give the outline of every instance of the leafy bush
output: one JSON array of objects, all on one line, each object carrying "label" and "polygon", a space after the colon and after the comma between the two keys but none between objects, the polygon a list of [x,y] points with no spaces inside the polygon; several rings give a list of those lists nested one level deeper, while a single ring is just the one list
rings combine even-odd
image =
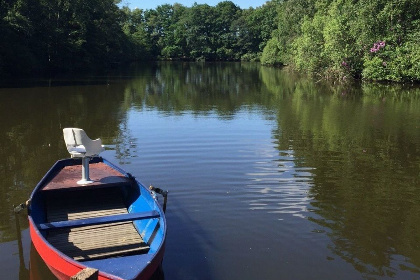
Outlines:
[{"label": "leafy bush", "polygon": [[322,32],[324,23],[322,15],[316,15],[313,19],[306,16],[303,20],[301,26],[302,31],[302,35],[297,38],[292,44],[293,50],[293,61],[298,70],[305,70],[309,73],[313,75],[322,73],[324,69],[327,65],[324,59],[323,54],[323,49],[324,41]]},{"label": "leafy bush", "polygon": [[310,1],[298,0],[278,1],[279,8],[278,31],[272,35],[272,40],[264,51],[262,61],[272,64],[277,61],[294,64],[295,68],[313,75],[342,80],[354,77],[372,80],[405,81],[420,81],[420,21],[419,17],[420,7],[417,0],[384,1],[380,0],[316,0]]},{"label": "leafy bush", "polygon": [[363,78],[370,80],[379,80],[402,81],[420,81],[420,45],[412,42],[408,42],[396,47],[389,46],[384,48],[384,51],[371,52],[370,54],[365,56],[363,74]]},{"label": "leafy bush", "polygon": [[161,53],[164,58],[171,58],[175,57],[177,58],[182,56],[182,49],[178,46],[165,46],[161,52]]},{"label": "leafy bush", "polygon": [[278,47],[278,40],[275,38],[271,38],[267,43],[267,44],[264,49],[261,58],[261,63],[265,65],[278,65],[284,63],[279,59],[280,57],[280,50]]},{"label": "leafy bush", "polygon": [[256,62],[260,61],[260,58],[262,54],[260,53],[249,53],[242,55],[243,56],[239,59],[242,61],[245,61]]}]

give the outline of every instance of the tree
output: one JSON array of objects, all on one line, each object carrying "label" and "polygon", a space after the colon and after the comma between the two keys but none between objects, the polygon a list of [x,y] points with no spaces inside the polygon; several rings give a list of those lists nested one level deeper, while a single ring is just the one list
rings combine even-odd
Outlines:
[{"label": "tree", "polygon": [[231,60],[235,58],[235,50],[234,50],[236,38],[236,34],[234,29],[232,29],[232,23],[238,19],[239,15],[240,8],[230,1],[225,1],[219,3],[214,9],[215,13],[215,17],[214,30],[216,59],[221,60]]},{"label": "tree", "polygon": [[213,32],[214,28],[214,23],[216,20],[216,16],[213,9],[207,4],[199,5],[195,3],[188,11],[185,24],[186,28],[187,38],[186,37],[187,44],[187,48],[192,59],[207,59],[214,60],[215,56],[215,49],[214,47],[216,38]]},{"label": "tree", "polygon": [[33,35],[34,27],[32,22],[28,15],[29,9],[26,1],[21,0],[13,1],[7,1],[2,0],[0,3],[0,34],[2,34],[2,42],[0,45],[0,75],[13,74],[16,72],[29,73],[37,62],[31,47],[31,39],[33,39]]}]

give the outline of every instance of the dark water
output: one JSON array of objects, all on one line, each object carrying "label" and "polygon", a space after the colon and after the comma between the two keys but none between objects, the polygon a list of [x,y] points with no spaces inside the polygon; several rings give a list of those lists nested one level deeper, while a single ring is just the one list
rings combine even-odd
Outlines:
[{"label": "dark water", "polygon": [[[355,85],[351,87],[331,87],[302,78],[285,70],[265,68],[255,64],[199,64],[164,63],[155,65],[145,65],[112,75],[74,79],[21,81],[0,89],[0,279],[29,279],[29,273],[36,279],[54,279],[37,254],[31,247],[25,215],[18,216],[19,230],[11,206],[26,200],[35,185],[55,161],[68,156],[62,136],[63,127],[83,127],[92,138],[101,137],[109,149],[102,155],[135,175],[145,184],[151,184],[169,190],[167,248],[163,266],[166,280],[211,279],[420,279],[420,89],[402,86],[378,85]],[[21,233],[22,247],[17,243]]]}]

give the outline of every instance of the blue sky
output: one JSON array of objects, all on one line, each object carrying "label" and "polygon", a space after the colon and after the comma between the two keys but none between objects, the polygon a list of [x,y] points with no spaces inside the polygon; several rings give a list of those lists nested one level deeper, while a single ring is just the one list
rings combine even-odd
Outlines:
[{"label": "blue sky", "polygon": [[[155,0],[151,1],[151,0],[147,1],[143,0],[122,0],[121,5],[128,6],[132,9],[136,8],[145,9],[155,9],[158,5],[179,3],[187,7],[191,7],[196,1],[199,4],[207,4],[211,6],[215,6],[223,0],[177,0],[179,1],[171,0]],[[230,0],[244,10],[250,7],[259,7],[263,5],[267,0]]]}]

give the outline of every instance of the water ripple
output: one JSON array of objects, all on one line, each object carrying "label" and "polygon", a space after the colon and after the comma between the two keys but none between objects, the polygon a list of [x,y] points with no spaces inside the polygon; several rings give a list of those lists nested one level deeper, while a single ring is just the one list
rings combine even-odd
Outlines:
[{"label": "water ripple", "polygon": [[259,161],[254,164],[255,172],[248,173],[246,174],[251,181],[246,187],[255,197],[248,201],[251,210],[264,210],[269,213],[280,214],[286,214],[302,218],[306,218],[308,211],[308,206],[311,199],[308,195],[308,191],[312,185],[312,172],[313,168],[307,167],[300,167],[296,166],[295,159],[292,151],[280,151],[280,156],[274,161],[270,155],[267,161]]}]

